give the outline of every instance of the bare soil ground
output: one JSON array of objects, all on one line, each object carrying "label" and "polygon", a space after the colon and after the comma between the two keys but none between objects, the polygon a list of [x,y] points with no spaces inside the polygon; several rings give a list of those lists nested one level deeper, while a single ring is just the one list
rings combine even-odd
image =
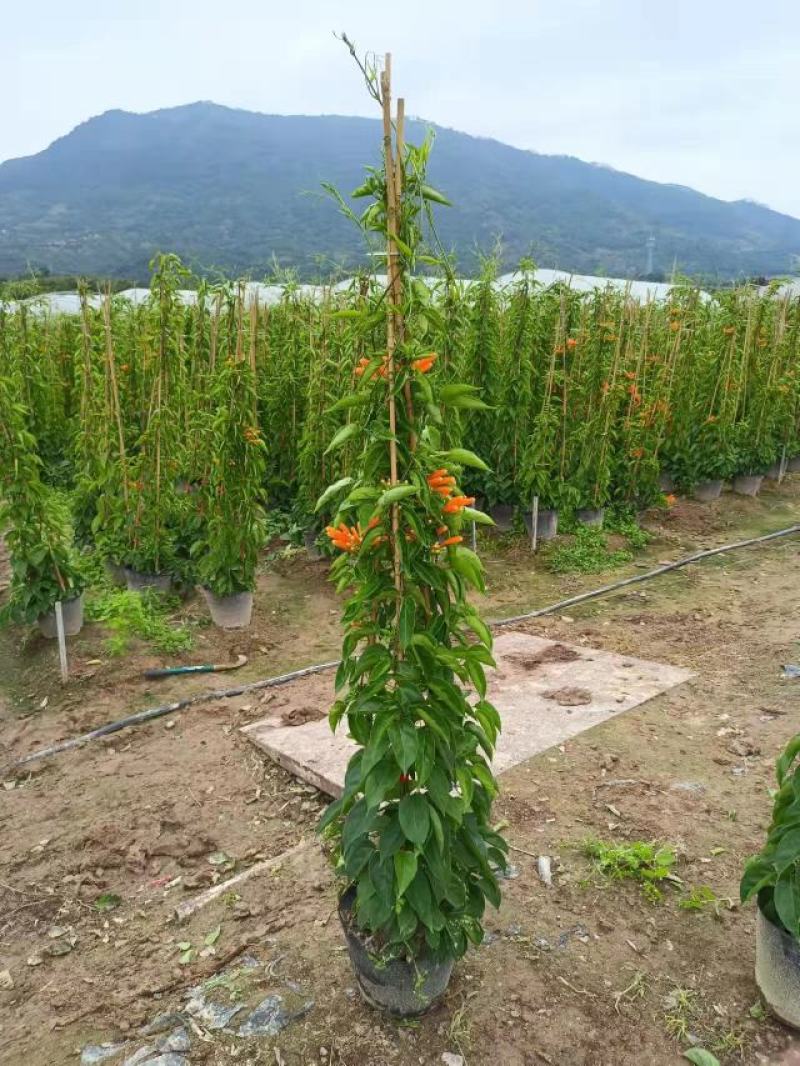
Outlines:
[{"label": "bare soil ground", "polygon": [[[238,726],[272,710],[298,723],[319,712],[330,694],[331,674],[250,696],[214,701],[16,771],[5,769],[0,798],[0,979],[0,1063],[44,1066],[76,1063],[85,1044],[128,1040],[128,1056],[146,1042],[137,1031],[158,1013],[182,1007],[188,989],[217,974],[227,975],[218,995],[251,1005],[272,992],[314,1005],[275,1036],[240,1039],[195,1022],[187,1062],[357,1066],[438,1064],[444,1052],[462,1055],[469,1066],[600,1066],[677,1064],[693,1038],[727,1063],[789,1063],[792,1046],[788,1031],[761,1013],[753,977],[753,909],[685,911],[676,904],[693,887],[710,886],[718,897],[735,899],[743,859],[758,847],[769,813],[773,757],[800,725],[797,682],[781,680],[781,664],[798,661],[799,539],[789,538],[711,560],[526,626],[539,634],[689,667],[697,679],[506,773],[496,815],[507,822],[514,866],[500,911],[487,914],[487,942],[458,963],[445,1000],[417,1023],[397,1024],[366,1008],[357,997],[335,912],[336,887],[312,831],[325,799],[268,761],[238,734]],[[120,660],[106,655],[102,629],[90,625],[71,646],[73,678],[61,688],[52,644],[18,630],[0,632],[0,764],[143,707],[244,678],[264,677],[337,656],[339,607],[325,581],[325,567],[296,557],[271,566],[261,577],[254,628],[245,635],[225,635],[198,625],[194,662],[251,656],[240,674],[161,683],[142,681],[141,670],[162,661],[142,647]],[[647,516],[656,540],[621,575],[698,549],[791,525],[800,515],[800,479],[790,479],[753,501],[728,495],[712,506],[680,501],[670,513]],[[609,575],[554,576],[533,562],[522,540],[484,542],[491,591],[483,611],[495,619],[541,606],[608,581]],[[600,880],[576,846],[588,836],[620,841],[659,840],[676,845],[683,888],[666,888],[662,902],[650,904],[635,884]],[[208,885],[307,841],[269,873],[254,876],[178,925],[174,909]],[[536,873],[541,853],[552,858],[554,885],[547,889]],[[185,615],[198,620],[204,610],[190,602]]]}]

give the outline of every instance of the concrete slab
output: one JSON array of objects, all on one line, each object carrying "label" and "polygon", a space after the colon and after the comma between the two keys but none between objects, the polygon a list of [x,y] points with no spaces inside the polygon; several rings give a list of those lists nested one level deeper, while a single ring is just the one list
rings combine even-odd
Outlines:
[{"label": "concrete slab", "polygon": [[[496,637],[494,651],[497,667],[489,673],[488,695],[501,714],[502,730],[492,766],[498,774],[616,715],[637,706],[694,676],[689,670],[586,647],[562,644],[530,634],[510,631]],[[251,724],[241,731],[287,770],[332,796],[338,796],[342,791],[346,765],[356,746],[344,733],[345,724],[332,736],[326,717],[297,726],[285,726],[274,716]]]}]

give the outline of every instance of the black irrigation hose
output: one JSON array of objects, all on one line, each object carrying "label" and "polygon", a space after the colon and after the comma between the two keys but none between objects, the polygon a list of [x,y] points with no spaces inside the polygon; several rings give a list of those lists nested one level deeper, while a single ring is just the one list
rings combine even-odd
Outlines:
[{"label": "black irrigation hose", "polygon": [[[303,677],[313,675],[338,666],[337,660],[307,667],[278,676],[221,690],[204,692],[163,706],[147,709],[107,724],[82,735],[39,750],[12,763],[8,769],[13,770],[36,760],[79,747],[92,740],[115,733],[127,727],[138,725],[206,701],[234,697],[250,692],[279,686]],[[643,582],[665,573],[679,569],[700,560],[741,548],[800,533],[800,525],[794,525],[765,535],[698,552],[676,561],[575,596],[527,613],[491,622],[492,627],[507,626],[556,612],[631,585]]]}]

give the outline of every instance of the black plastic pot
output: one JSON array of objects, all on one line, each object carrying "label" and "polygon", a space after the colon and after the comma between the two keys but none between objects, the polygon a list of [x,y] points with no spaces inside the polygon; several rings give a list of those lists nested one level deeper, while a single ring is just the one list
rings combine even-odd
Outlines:
[{"label": "black plastic pot", "polygon": [[716,479],[696,483],[693,494],[695,499],[701,502],[711,502],[718,499],[721,495],[723,483],[721,479]]},{"label": "black plastic pot", "polygon": [[495,524],[498,531],[503,532],[507,532],[512,530],[515,507],[511,505],[498,504],[489,509],[489,513]]},{"label": "black plastic pot", "polygon": [[253,605],[253,593],[248,591],[233,594],[225,596],[217,596],[208,589],[201,586],[200,590],[209,608],[214,624],[223,629],[236,629],[250,627]]},{"label": "black plastic pot", "polygon": [[313,529],[306,529],[303,534],[304,545],[308,556],[312,561],[317,561],[323,558],[323,554],[318,545],[318,532]]},{"label": "black plastic pot", "polygon": [[764,479],[763,475],[755,474],[741,474],[733,478],[732,487],[734,493],[753,497],[757,496],[761,488],[762,483]]},{"label": "black plastic pot", "polygon": [[128,589],[131,591],[140,591],[150,588],[165,592],[170,591],[172,580],[170,574],[150,574],[137,571],[129,567],[125,567],[124,570]]},{"label": "black plastic pot", "polygon": [[755,969],[756,983],[769,1007],[779,1019],[796,1029],[800,1029],[800,943],[784,929],[772,924],[759,908],[757,912],[756,937],[756,964]]},{"label": "black plastic pot", "polygon": [[601,507],[599,508],[580,508],[576,510],[576,519],[580,524],[585,526],[599,528],[603,525],[605,509]]},{"label": "black plastic pot", "polygon": [[[84,599],[82,594],[62,603],[62,617],[65,636],[75,636],[82,630],[84,615]],[[58,635],[55,608],[38,618],[37,623],[40,631],[46,639],[56,639]]]},{"label": "black plastic pot", "polygon": [[438,963],[423,954],[413,960],[393,959],[385,962],[370,954],[353,919],[353,905],[355,898],[355,889],[351,888],[340,898],[338,910],[350,958],[360,990],[368,1003],[397,1017],[412,1017],[424,1013],[442,996],[448,985],[453,967],[453,959]]},{"label": "black plastic pot", "polygon": [[[558,523],[558,511],[555,509],[540,509],[537,513],[537,541],[547,541],[553,539],[557,535]],[[527,511],[523,513],[523,518],[528,535],[532,537],[533,533],[533,511]]]}]

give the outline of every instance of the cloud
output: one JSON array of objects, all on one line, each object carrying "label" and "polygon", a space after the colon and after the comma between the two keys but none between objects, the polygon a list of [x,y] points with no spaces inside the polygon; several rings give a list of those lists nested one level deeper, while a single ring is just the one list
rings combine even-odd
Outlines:
[{"label": "cloud", "polygon": [[360,46],[393,49],[397,84],[406,95],[410,112],[452,127],[538,151],[571,154],[657,180],[685,184],[726,199],[748,197],[800,216],[800,143],[796,99],[796,45],[800,35],[800,5],[794,0],[777,0],[759,7],[741,0],[678,0],[659,6],[634,0],[507,0],[501,7],[471,0],[407,0],[401,11],[364,0],[298,0],[290,4],[256,0],[239,0],[223,10],[209,0],[137,0],[136,6],[109,10],[84,1],[39,0],[34,14],[19,4],[5,13],[0,50],[0,94],[15,105],[5,111],[0,136],[0,159],[36,152],[89,116],[114,107],[143,111],[201,99],[268,112],[373,114],[373,108],[346,53],[330,31],[346,29]]}]

